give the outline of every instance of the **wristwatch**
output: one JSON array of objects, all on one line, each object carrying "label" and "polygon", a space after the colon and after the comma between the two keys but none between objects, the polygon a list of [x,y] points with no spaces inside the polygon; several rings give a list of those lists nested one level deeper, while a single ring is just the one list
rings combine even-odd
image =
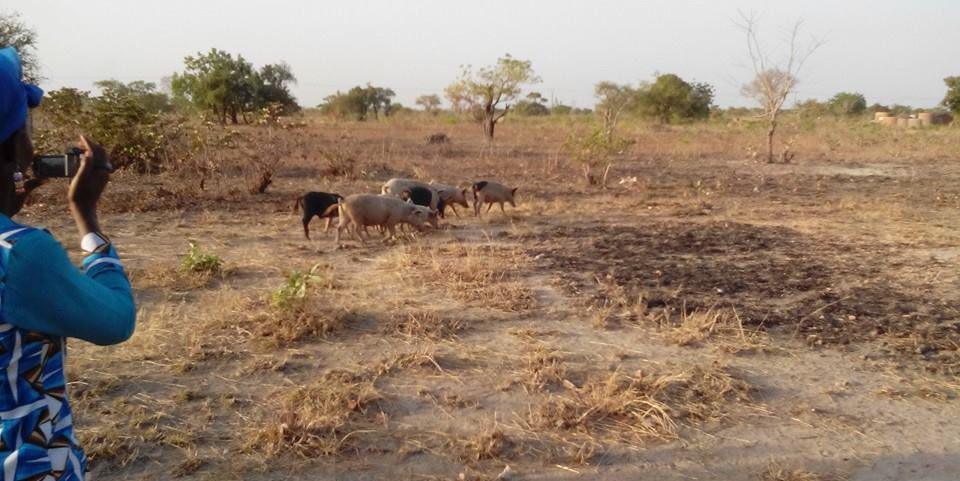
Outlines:
[{"label": "wristwatch", "polygon": [[108,251],[110,247],[110,239],[103,234],[96,232],[90,232],[83,236],[81,243],[81,249],[88,253],[102,253]]}]

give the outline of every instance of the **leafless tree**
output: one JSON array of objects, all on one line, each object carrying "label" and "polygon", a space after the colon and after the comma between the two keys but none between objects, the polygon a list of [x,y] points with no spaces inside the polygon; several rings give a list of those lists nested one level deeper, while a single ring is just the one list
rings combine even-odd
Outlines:
[{"label": "leafless tree", "polygon": [[[800,72],[808,59],[823,43],[822,39],[812,38],[801,46],[800,34],[803,22],[798,20],[789,33],[789,45],[785,62],[777,62],[763,49],[758,34],[758,17],[753,14],[746,14],[741,11],[738,26],[745,32],[754,78],[742,87],[742,93],[758,102],[762,109],[761,117],[767,121],[767,162],[774,163],[774,138],[778,124],[778,120],[784,104],[797,85]],[[785,149],[781,156],[783,161],[789,161],[790,155]]]}]

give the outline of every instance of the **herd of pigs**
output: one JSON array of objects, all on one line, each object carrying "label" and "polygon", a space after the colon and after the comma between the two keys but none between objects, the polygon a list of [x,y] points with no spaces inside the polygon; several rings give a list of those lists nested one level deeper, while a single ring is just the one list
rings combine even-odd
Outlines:
[{"label": "herd of pigs", "polygon": [[505,214],[504,205],[508,203],[515,208],[516,189],[497,182],[484,180],[473,183],[469,188],[433,182],[424,182],[412,179],[392,178],[382,186],[380,194],[356,194],[345,197],[337,193],[317,192],[308,192],[297,199],[294,210],[303,209],[302,222],[305,236],[310,239],[309,224],[314,217],[326,219],[325,233],[329,228],[334,217],[339,219],[335,240],[336,245],[340,245],[341,232],[346,229],[363,243],[367,227],[376,227],[390,239],[396,236],[395,227],[407,224],[421,232],[429,226],[439,229],[439,219],[445,218],[445,208],[450,207],[458,218],[457,205],[469,208],[467,197],[468,192],[472,193],[474,214],[480,217],[482,205],[487,204],[487,212],[497,203]]}]

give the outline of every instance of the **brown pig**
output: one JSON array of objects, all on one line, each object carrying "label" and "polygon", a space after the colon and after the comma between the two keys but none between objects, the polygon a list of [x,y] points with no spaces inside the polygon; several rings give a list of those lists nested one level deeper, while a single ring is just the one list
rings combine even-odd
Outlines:
[{"label": "brown pig", "polygon": [[347,197],[339,202],[339,221],[335,241],[339,246],[341,231],[351,225],[355,226],[354,235],[364,242],[361,230],[367,226],[377,226],[386,229],[389,233],[388,239],[396,236],[395,225],[403,223],[407,223],[422,231],[424,223],[429,221],[430,209],[412,204],[395,197],[371,194],[355,194]]},{"label": "brown pig", "polygon": [[453,210],[456,216],[459,217],[459,214],[456,209],[456,205],[458,204],[466,208],[469,207],[466,196],[468,190],[452,185],[438,183],[431,181],[430,185],[439,195],[445,206],[450,206]]},{"label": "brown pig", "polygon": [[505,185],[496,182],[488,181],[480,181],[473,184],[472,189],[474,200],[474,206],[475,216],[480,216],[480,209],[483,204],[488,204],[487,213],[494,203],[499,204],[501,210],[505,215],[504,204],[509,203],[512,207],[516,207],[515,200],[515,195],[518,188],[510,188]]}]

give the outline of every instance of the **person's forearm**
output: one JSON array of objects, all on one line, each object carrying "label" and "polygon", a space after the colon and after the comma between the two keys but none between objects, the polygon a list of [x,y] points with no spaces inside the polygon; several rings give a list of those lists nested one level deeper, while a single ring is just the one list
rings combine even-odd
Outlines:
[{"label": "person's forearm", "polygon": [[87,234],[93,232],[97,233],[101,232],[96,211],[96,206],[86,207],[82,207],[71,203],[70,209],[78,230],[79,234],[81,238]]}]

